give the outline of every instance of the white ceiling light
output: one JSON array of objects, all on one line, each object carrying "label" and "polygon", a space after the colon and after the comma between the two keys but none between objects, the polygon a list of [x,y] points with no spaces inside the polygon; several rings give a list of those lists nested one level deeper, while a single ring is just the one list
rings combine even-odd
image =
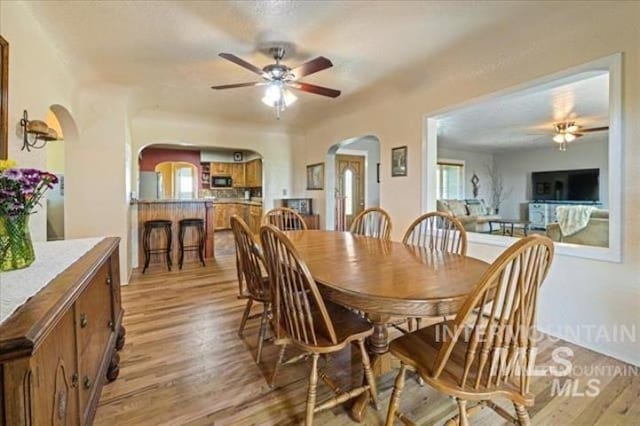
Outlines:
[{"label": "white ceiling light", "polygon": [[266,105],[275,109],[277,118],[280,119],[280,113],[284,111],[297,100],[297,97],[289,90],[285,88],[283,82],[279,80],[275,80],[268,84],[264,97],[262,98],[262,102]]}]

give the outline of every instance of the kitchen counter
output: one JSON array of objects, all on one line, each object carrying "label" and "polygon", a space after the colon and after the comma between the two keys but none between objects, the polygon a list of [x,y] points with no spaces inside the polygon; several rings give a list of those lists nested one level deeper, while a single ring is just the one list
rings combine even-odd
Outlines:
[{"label": "kitchen counter", "polygon": [[219,199],[207,198],[205,199],[194,199],[190,200],[186,199],[174,199],[152,200],[132,200],[130,204],[163,204],[186,203],[184,204],[193,203],[201,203],[222,204],[236,204],[247,205],[262,206],[262,201],[255,200],[233,199]]},{"label": "kitchen counter", "polygon": [[[145,221],[161,219],[172,221],[172,255],[173,263],[177,264],[179,257],[179,246],[178,242],[179,230],[178,224],[181,219],[192,218],[199,218],[205,220],[205,257],[210,258],[214,256],[215,205],[213,199],[180,200],[176,199],[169,199],[165,200],[140,200],[132,201],[132,212],[137,222],[136,243],[134,247],[138,246],[138,265],[143,265],[144,259],[142,235]],[[159,232],[153,232],[151,244],[153,248],[166,246],[164,234]],[[185,263],[199,261],[197,251],[187,251],[185,255]],[[195,237],[195,228],[189,228],[185,237],[185,245],[193,244]],[[164,263],[164,256],[153,255],[151,259],[151,264],[158,263]]]},{"label": "kitchen counter", "polygon": [[212,200],[214,205],[217,204],[234,204],[247,205],[262,206],[262,202],[260,201],[253,200],[235,199],[214,199],[216,200]]}]

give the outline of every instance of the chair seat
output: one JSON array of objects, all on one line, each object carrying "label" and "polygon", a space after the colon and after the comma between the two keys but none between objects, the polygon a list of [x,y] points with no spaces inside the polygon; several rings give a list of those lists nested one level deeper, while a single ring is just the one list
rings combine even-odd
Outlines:
[{"label": "chair seat", "polygon": [[[373,334],[373,325],[367,320],[356,313],[340,305],[325,300],[325,306],[330,317],[333,323],[336,335],[337,343],[333,344],[330,337],[325,329],[318,324],[322,324],[321,315],[320,311],[314,308],[312,314],[313,318],[313,322],[316,327],[317,345],[310,346],[302,345],[303,349],[312,352],[333,352],[341,349],[350,343],[367,337]],[[287,337],[283,340],[289,340]],[[281,329],[286,328],[282,326]]]},{"label": "chair seat", "polygon": [[[450,340],[455,329],[455,323],[452,319],[451,320],[423,328],[402,336],[392,341],[390,345],[390,352],[404,363],[414,368],[427,383],[440,390],[452,396],[461,397],[468,400],[482,400],[491,398],[497,394],[501,394],[510,399],[519,392],[519,387],[510,381],[484,391],[487,377],[491,369],[490,363],[491,353],[484,369],[478,389],[475,389],[478,369],[477,359],[481,344],[477,346],[476,358],[467,378],[465,386],[461,388],[459,379],[464,369],[468,340],[471,336],[471,328],[467,327],[454,346],[451,355],[442,372],[437,379],[433,377],[433,367],[439,351],[443,343]],[[518,396],[517,403],[529,406],[533,405],[534,395],[530,394],[523,398]]]}]

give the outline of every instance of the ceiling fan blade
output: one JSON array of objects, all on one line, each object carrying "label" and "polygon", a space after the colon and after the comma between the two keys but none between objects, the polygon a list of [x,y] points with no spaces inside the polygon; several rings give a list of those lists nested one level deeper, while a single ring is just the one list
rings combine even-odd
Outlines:
[{"label": "ceiling fan blade", "polygon": [[328,59],[326,57],[320,56],[296,67],[291,70],[294,75],[299,78],[327,69],[333,66],[332,62]]},{"label": "ceiling fan blade", "polygon": [[241,83],[224,85],[214,86],[210,87],[215,90],[219,90],[236,88],[247,87],[260,86],[266,84],[265,82],[249,82],[245,83]]},{"label": "ceiling fan blade", "polygon": [[293,88],[301,91],[320,95],[329,97],[334,98],[338,97],[341,93],[341,91],[324,87],[296,81],[286,83]]},{"label": "ceiling fan blade", "polygon": [[236,64],[252,72],[261,76],[264,74],[263,70],[260,68],[240,58],[233,54],[229,53],[220,53],[219,56]]},{"label": "ceiling fan blade", "polygon": [[585,133],[586,132],[593,132],[609,130],[609,127],[607,126],[602,126],[604,127],[585,128],[581,128],[580,127],[579,132]]}]

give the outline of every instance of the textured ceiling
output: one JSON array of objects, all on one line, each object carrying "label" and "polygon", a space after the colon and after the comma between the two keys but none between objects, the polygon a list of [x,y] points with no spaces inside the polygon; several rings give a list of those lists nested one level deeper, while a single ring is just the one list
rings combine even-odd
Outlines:
[{"label": "textured ceiling", "polygon": [[[301,93],[298,102],[285,113],[280,125],[298,127],[322,118],[334,105],[382,80],[388,82],[390,76],[444,50],[493,26],[503,24],[518,25],[521,16],[543,19],[548,13],[541,4],[492,2],[344,1],[271,1],[108,1],[88,2],[66,1],[33,1],[25,3],[57,47],[62,58],[84,82],[106,81],[129,86],[135,90],[137,109],[172,111],[223,120],[243,121],[261,124],[275,124],[274,112],[259,102],[264,88],[249,88],[214,93],[209,87],[213,85],[252,81],[255,75],[218,57],[219,52],[230,52],[262,67],[271,60],[259,48],[281,41],[295,44],[296,52],[286,58],[285,63],[293,66],[321,54],[333,60],[334,67],[303,80],[342,90],[342,96],[337,100]],[[404,75],[399,75],[398,84],[403,84]],[[429,70],[416,70],[424,76]]]},{"label": "textured ceiling", "polygon": [[[587,72],[570,77],[570,83],[548,84],[538,89],[534,88],[521,92],[481,102],[459,110],[450,112],[438,121],[438,135],[439,147],[492,152],[526,149],[537,147],[554,146],[551,137],[554,123],[569,120],[584,128],[607,126],[609,122],[609,74],[605,72]],[[596,132],[583,135],[578,141],[607,141],[607,132]]]}]

